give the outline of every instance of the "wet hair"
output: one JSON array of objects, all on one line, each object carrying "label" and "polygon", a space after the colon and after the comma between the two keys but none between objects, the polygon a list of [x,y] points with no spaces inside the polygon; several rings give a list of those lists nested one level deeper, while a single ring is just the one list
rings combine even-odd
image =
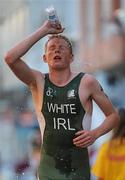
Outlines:
[{"label": "wet hair", "polygon": [[46,49],[48,44],[51,40],[56,38],[60,39],[64,39],[67,43],[69,47],[71,54],[73,54],[72,45],[70,41],[67,37],[63,35],[57,34],[58,35],[53,35],[49,36],[49,38],[45,44],[45,49]]},{"label": "wet hair", "polygon": [[113,130],[113,134],[112,139],[118,138],[122,138],[121,139],[125,137],[125,108],[119,108],[118,111],[120,118],[119,123],[115,129]]}]

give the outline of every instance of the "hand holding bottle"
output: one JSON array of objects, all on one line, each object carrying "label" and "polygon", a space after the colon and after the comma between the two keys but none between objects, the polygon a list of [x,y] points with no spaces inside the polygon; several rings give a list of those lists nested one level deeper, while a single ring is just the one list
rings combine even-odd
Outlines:
[{"label": "hand holding bottle", "polygon": [[53,24],[53,23],[48,20],[47,21],[46,20],[42,26],[42,30],[43,28],[46,35],[49,34],[58,34],[63,32],[65,28],[64,27],[63,29],[61,25],[58,21]]},{"label": "hand holding bottle", "polygon": [[64,28],[62,28],[61,24],[57,15],[56,11],[53,6],[50,7],[46,9],[46,10],[48,17],[48,21],[45,22],[44,25],[47,29],[48,30],[48,34],[55,34],[62,33],[64,30]]}]

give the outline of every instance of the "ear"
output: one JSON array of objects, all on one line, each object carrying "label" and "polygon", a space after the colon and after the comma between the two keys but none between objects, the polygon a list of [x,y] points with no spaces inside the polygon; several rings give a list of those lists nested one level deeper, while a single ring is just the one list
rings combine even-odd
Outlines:
[{"label": "ear", "polygon": [[46,59],[46,55],[44,53],[43,57],[43,61],[46,63],[47,63]]}]

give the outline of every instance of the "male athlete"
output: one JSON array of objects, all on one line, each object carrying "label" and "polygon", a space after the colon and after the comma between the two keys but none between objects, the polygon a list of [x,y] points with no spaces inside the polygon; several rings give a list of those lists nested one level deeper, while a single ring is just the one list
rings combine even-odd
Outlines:
[{"label": "male athlete", "polygon": [[[111,103],[103,91],[98,82],[91,74],[75,73],[71,71],[70,66],[73,60],[73,53],[71,44],[67,38],[59,34],[65,30],[58,21],[54,24],[47,20],[41,27],[14,47],[8,51],[5,57],[6,62],[17,77],[27,85],[31,90],[35,106],[35,108],[40,127],[43,140],[41,155],[41,159],[38,174],[40,180],[90,180],[90,174],[89,161],[87,147],[94,143],[96,139],[108,132],[117,124],[119,117]],[[52,35],[45,45],[45,53],[43,57],[44,62],[48,64],[49,70],[49,74],[44,74],[38,71],[29,68],[21,58],[35,43],[48,34]],[[84,121],[85,115],[90,122],[93,110],[92,105],[92,100],[95,101],[105,115],[105,119],[101,125],[92,130],[84,128]]]}]

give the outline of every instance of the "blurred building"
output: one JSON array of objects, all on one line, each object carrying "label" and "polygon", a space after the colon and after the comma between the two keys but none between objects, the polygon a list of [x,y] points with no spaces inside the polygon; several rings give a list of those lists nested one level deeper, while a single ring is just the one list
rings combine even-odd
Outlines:
[{"label": "blurred building", "polygon": [[0,85],[1,91],[7,89],[11,88],[13,86],[18,86],[19,84],[20,83],[16,81],[16,79],[8,69],[8,68],[5,64],[3,58],[6,51],[15,43],[27,33],[28,29],[27,20],[28,22],[28,13],[27,6],[24,0],[10,1],[4,0],[6,1],[0,1],[0,13],[1,11],[0,18],[0,35],[1,33],[0,39],[1,43],[0,48],[0,60],[1,58],[0,65],[0,72],[2,75],[1,74],[0,79],[1,87]]},{"label": "blurred building", "polygon": [[[107,69],[111,69],[113,67],[125,62],[125,35],[124,38],[122,33],[120,33],[120,28],[118,24],[113,18],[114,14],[118,9],[123,9],[125,12],[125,0],[80,0],[80,8],[81,36],[79,43],[79,58],[77,59],[81,59],[80,63],[78,68],[83,69],[90,72]],[[122,20],[125,21],[125,15]]]}]

